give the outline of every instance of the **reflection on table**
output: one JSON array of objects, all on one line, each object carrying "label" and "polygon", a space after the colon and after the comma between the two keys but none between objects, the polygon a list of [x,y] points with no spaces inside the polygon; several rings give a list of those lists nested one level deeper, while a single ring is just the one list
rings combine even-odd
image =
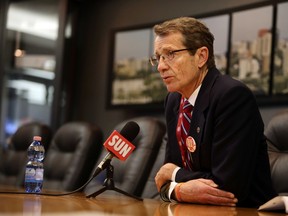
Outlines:
[{"label": "reflection on table", "polygon": [[79,193],[70,195],[60,196],[35,195],[31,194],[10,194],[0,193],[0,215],[36,215],[84,215],[139,215],[148,216],[152,215],[157,216],[168,216],[172,215],[176,216],[180,215],[215,216],[235,216],[233,215],[242,216],[274,216],[286,215],[285,213],[265,212],[260,212],[255,209],[204,205],[188,204],[167,203],[159,200],[145,199],[141,201],[110,191],[104,193],[99,195],[94,198],[86,198],[85,194]]}]

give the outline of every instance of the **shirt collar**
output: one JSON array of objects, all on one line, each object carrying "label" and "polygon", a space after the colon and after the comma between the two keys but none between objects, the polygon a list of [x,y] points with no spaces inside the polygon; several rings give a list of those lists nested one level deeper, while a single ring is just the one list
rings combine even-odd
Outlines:
[{"label": "shirt collar", "polygon": [[189,98],[188,100],[191,105],[194,106],[199,92],[202,85],[202,84],[197,87],[197,88],[192,94]]}]

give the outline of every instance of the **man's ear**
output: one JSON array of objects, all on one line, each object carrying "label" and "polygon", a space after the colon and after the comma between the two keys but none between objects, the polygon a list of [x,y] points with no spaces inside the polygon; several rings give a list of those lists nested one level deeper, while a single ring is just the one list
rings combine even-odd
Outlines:
[{"label": "man's ear", "polygon": [[198,64],[198,68],[202,68],[206,63],[208,59],[209,53],[209,51],[207,47],[203,46],[204,47],[199,48],[197,51],[199,58]]}]

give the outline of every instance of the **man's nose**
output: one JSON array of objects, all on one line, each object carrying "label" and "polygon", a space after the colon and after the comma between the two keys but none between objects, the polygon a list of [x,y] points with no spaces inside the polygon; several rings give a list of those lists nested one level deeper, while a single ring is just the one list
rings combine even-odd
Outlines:
[{"label": "man's nose", "polygon": [[166,62],[165,58],[164,58],[161,56],[160,56],[157,68],[158,71],[161,72],[168,68],[169,67],[167,63]]}]

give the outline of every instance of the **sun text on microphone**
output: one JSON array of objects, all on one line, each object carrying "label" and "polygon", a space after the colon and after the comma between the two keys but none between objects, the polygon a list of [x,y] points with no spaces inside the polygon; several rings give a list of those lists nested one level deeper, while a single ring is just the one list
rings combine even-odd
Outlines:
[{"label": "sun text on microphone", "polygon": [[126,160],[135,148],[135,146],[131,143],[124,137],[118,132],[115,129],[113,132],[108,138],[104,144],[103,144],[106,149],[111,152],[118,158],[121,160]]}]

